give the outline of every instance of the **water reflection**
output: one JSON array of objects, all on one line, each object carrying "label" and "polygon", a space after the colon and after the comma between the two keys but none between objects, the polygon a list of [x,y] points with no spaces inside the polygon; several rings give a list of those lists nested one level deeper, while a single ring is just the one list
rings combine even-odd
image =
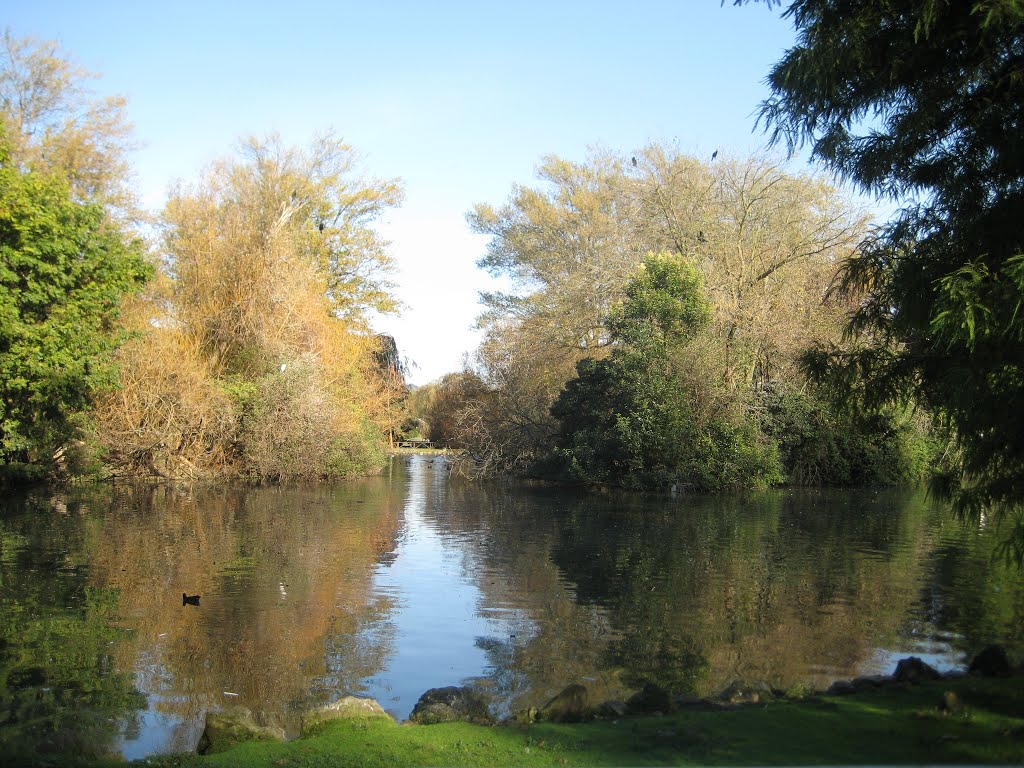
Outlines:
[{"label": "water reflection", "polygon": [[[84,612],[84,623],[101,627],[111,636],[98,658],[109,659],[110,670],[82,668],[75,671],[101,682],[115,669],[118,691],[145,693],[145,711],[138,711],[139,697],[127,699],[118,714],[122,732],[118,751],[131,758],[151,753],[192,749],[197,742],[207,709],[232,704],[247,706],[261,721],[293,728],[299,712],[376,672],[390,651],[386,632],[367,643],[346,642],[391,610],[386,596],[369,594],[375,566],[383,554],[394,549],[401,499],[390,484],[377,480],[339,488],[178,490],[164,486],[75,493],[50,504],[32,496],[3,518],[4,551],[16,554],[3,560],[3,608],[5,619],[26,612],[37,615],[46,635],[63,646],[79,631],[49,620],[50,609]],[[6,736],[43,739],[54,732],[64,741],[84,731],[97,743],[110,735],[79,726],[75,712],[43,717],[12,711],[1,726]],[[8,698],[37,694],[53,682],[52,670],[34,686],[22,686],[8,674]],[[202,594],[200,607],[182,605],[181,592]],[[89,596],[104,595],[105,613],[96,613]],[[23,654],[22,631],[4,640]],[[55,553],[75,570],[48,565]],[[95,701],[71,702],[92,711]]]},{"label": "water reflection", "polygon": [[[891,669],[894,658],[913,652],[948,666],[990,641],[1003,641],[1018,655],[1024,648],[1024,594],[1017,573],[992,562],[993,532],[965,529],[916,493],[780,492],[745,497],[667,501],[634,497],[597,498],[559,492],[474,486],[451,481],[443,461],[414,457],[393,462],[386,476],[330,488],[224,488],[186,491],[166,487],[112,488],[7,499],[0,510],[0,740],[38,748],[92,752],[114,749],[129,757],[194,748],[208,709],[241,704],[263,721],[293,730],[303,709],[350,692],[372,696],[401,719],[428,687],[469,683],[487,694],[497,716],[540,704],[570,682],[584,682],[599,697],[624,697],[647,679],[679,692],[714,693],[735,679],[820,688],[836,678]],[[181,592],[202,594],[201,606],[182,606]]]}]

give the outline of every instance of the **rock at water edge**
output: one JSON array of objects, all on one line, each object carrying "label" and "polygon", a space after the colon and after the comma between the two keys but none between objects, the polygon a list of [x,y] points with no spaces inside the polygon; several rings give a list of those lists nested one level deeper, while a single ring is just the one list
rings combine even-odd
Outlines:
[{"label": "rock at water edge", "polygon": [[637,713],[641,714],[659,712],[667,715],[672,709],[672,700],[668,691],[653,683],[648,683],[627,701],[628,710],[632,713]]},{"label": "rock at water edge", "polygon": [[892,677],[894,681],[913,684],[926,681],[938,680],[941,676],[935,669],[918,657],[909,657],[899,661]]},{"label": "rock at water edge", "polygon": [[487,725],[494,722],[488,710],[487,704],[481,696],[468,687],[451,687],[429,689],[420,697],[409,718],[413,722],[426,725],[444,722],[461,721]]},{"label": "rock at water edge", "polygon": [[325,722],[341,719],[357,719],[375,717],[391,717],[375,699],[350,696],[344,696],[331,704],[308,711],[302,716],[301,727],[303,733]]},{"label": "rock at water edge", "polygon": [[589,694],[587,688],[580,684],[570,684],[541,708],[539,715],[540,719],[553,722],[579,722],[589,718],[592,713],[589,701]]},{"label": "rock at water edge", "polygon": [[999,677],[1003,678],[1011,676],[1012,671],[1006,651],[1001,645],[990,645],[975,656],[969,667],[968,673],[984,677]]},{"label": "rock at water edge", "polygon": [[249,741],[285,741],[285,734],[282,728],[263,726],[257,723],[252,712],[243,706],[231,709],[207,714],[205,728],[198,745],[197,751],[202,755],[224,751],[238,743]]}]

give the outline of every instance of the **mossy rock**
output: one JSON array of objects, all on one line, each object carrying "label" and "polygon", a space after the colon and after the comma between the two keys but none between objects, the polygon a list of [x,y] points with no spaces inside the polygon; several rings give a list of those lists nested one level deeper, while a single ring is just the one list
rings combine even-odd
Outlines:
[{"label": "mossy rock", "polygon": [[969,670],[970,674],[986,677],[1011,677],[1012,669],[1005,648],[999,645],[990,645],[981,651],[970,663]]},{"label": "mossy rock", "polygon": [[285,741],[285,734],[282,728],[263,726],[257,723],[252,712],[244,707],[239,707],[228,710],[207,713],[206,724],[197,749],[200,754],[210,754],[224,751],[239,743],[251,741]]},{"label": "mossy rock", "polygon": [[350,696],[344,696],[335,702],[309,711],[302,716],[301,723],[302,734],[304,734],[325,722],[341,719],[357,719],[377,717],[391,717],[375,699]]},{"label": "mossy rock", "polygon": [[658,712],[665,714],[671,711],[673,706],[671,696],[667,690],[653,683],[646,683],[643,688],[632,696],[626,703],[628,711],[633,714],[647,714]]},{"label": "mossy rock", "polygon": [[557,722],[580,722],[590,718],[592,714],[587,687],[580,684],[571,684],[554,697],[540,710],[539,718],[546,721]]},{"label": "mossy rock", "polygon": [[739,704],[760,703],[773,700],[776,692],[767,683],[759,681],[750,683],[739,680],[733,680],[729,686],[718,695],[718,700],[729,704]]},{"label": "mossy rock", "polygon": [[409,719],[413,722],[423,725],[460,721],[486,725],[494,724],[486,703],[480,695],[467,687],[447,687],[430,689],[421,696],[414,708]]}]

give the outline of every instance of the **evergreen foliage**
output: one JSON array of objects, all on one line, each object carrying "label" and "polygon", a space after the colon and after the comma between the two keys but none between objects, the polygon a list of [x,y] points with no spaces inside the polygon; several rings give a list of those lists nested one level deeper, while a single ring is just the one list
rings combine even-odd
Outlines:
[{"label": "evergreen foliage", "polygon": [[8,471],[26,463],[46,468],[65,450],[78,431],[79,416],[89,408],[94,391],[113,382],[111,355],[119,341],[116,323],[123,295],[139,289],[150,274],[140,242],[131,240],[107,220],[100,205],[75,202],[64,179],[14,163],[4,138],[0,134],[0,461]]},{"label": "evergreen foliage", "polygon": [[880,486],[919,482],[932,466],[938,449],[919,416],[898,412],[893,409],[861,415],[851,414],[822,393],[806,388],[796,389],[783,382],[772,382],[761,387],[755,396],[761,415],[761,428],[777,445],[782,466],[788,483],[805,486]]},{"label": "evergreen foliage", "polygon": [[724,382],[701,371],[697,345],[690,344],[711,319],[710,309],[697,269],[676,257],[651,253],[645,259],[639,274],[626,288],[626,301],[614,310],[608,325],[618,346],[605,360],[586,358],[577,365],[577,376],[567,384],[551,409],[560,425],[556,449],[563,463],[563,471],[577,481],[630,488],[667,490],[671,487],[700,490],[716,490],[780,481],[781,477],[773,448],[764,443],[742,410],[713,408],[725,389]]},{"label": "evergreen foliage", "polygon": [[984,511],[1019,510],[1024,497],[1024,289],[1024,150],[1019,139],[1024,123],[1024,6],[1017,0],[946,1],[942,0],[867,0],[837,3],[830,0],[797,0],[785,11],[798,28],[798,42],[774,68],[769,79],[774,94],[763,106],[763,116],[775,137],[792,147],[809,142],[815,158],[869,192],[897,199],[903,206],[891,222],[878,230],[841,269],[842,287],[867,296],[851,316],[848,344],[821,347],[804,360],[813,376],[866,411],[911,401],[924,404],[955,443],[932,488],[953,501],[958,512],[976,518]]}]

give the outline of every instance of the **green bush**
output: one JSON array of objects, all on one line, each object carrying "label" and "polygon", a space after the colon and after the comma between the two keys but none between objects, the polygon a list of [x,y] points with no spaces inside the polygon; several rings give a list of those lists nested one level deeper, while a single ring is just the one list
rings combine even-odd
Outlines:
[{"label": "green bush", "polygon": [[115,384],[112,353],[123,339],[116,328],[122,297],[138,290],[150,275],[142,243],[129,237],[107,218],[102,206],[76,202],[66,180],[12,160],[6,135],[0,129],[0,465],[7,465],[6,482],[30,480],[39,474],[16,466],[32,464],[52,469],[72,441],[80,437],[76,416],[90,410],[95,393]]},{"label": "green bush", "polygon": [[757,395],[764,433],[775,441],[786,480],[791,484],[812,486],[891,485],[919,481],[926,475],[937,454],[937,443],[929,437],[923,419],[894,412],[857,416],[845,412],[810,390],[799,390],[778,381],[761,387]]},{"label": "green bush", "polygon": [[610,324],[620,344],[606,360],[583,359],[577,366],[577,376],[568,383],[551,409],[560,426],[554,458],[546,463],[574,481],[642,490],[689,490],[710,491],[770,484],[783,479],[774,447],[766,441],[748,417],[740,395],[709,371],[703,344],[696,335],[710,322],[710,312],[695,268],[683,261],[659,254],[645,258],[644,268],[627,289],[627,300],[611,317]]}]

